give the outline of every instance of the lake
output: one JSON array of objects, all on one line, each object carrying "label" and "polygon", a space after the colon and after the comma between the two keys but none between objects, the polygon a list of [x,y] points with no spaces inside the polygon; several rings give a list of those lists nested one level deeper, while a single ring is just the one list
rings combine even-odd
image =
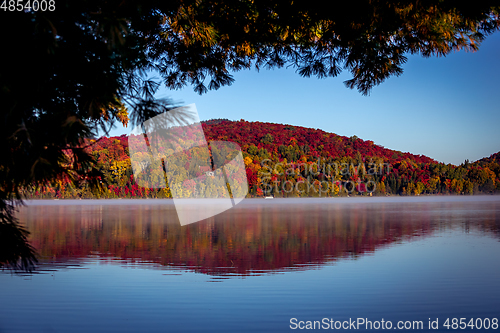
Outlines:
[{"label": "lake", "polygon": [[31,233],[30,240],[41,258],[37,269],[29,275],[5,270],[0,273],[0,332],[223,332],[299,331],[309,329],[380,331],[385,329],[427,332],[464,331],[499,331],[500,303],[500,196],[457,197],[428,197],[297,199],[247,199],[234,208],[207,220],[181,227],[171,200],[84,200],[32,201],[17,214]]}]

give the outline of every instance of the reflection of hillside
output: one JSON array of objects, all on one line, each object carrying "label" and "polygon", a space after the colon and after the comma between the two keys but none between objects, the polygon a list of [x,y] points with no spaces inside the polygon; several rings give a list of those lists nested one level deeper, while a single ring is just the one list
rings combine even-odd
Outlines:
[{"label": "reflection of hillside", "polygon": [[302,269],[347,257],[353,257],[373,252],[384,246],[431,233],[451,226],[457,226],[466,231],[470,229],[498,232],[500,215],[494,202],[488,203],[491,209],[473,211],[466,209],[463,203],[407,203],[402,210],[401,204],[335,204],[317,201],[313,204],[270,203],[257,200],[247,202],[214,218],[184,227],[179,226],[172,204],[155,205],[35,206],[24,208],[20,215],[21,220],[26,223],[31,233],[31,242],[45,261],[70,262],[98,254],[100,257],[128,259],[172,266],[186,266],[196,271],[211,274],[234,274],[243,275],[291,269]]}]

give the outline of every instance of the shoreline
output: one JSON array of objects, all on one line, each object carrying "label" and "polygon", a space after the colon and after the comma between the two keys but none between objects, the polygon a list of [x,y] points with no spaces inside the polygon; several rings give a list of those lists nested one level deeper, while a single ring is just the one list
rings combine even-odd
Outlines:
[{"label": "shoreline", "polygon": [[[236,205],[239,206],[245,203],[260,202],[268,204],[299,203],[346,203],[403,203],[444,202],[473,202],[500,201],[500,195],[474,195],[470,196],[460,195],[426,195],[424,196],[386,196],[364,197],[322,197],[282,198],[267,199],[263,198],[246,198]],[[24,206],[55,205],[91,205],[95,204],[116,205],[121,205],[125,204],[130,205],[153,204],[165,204],[174,205],[174,199],[156,198],[104,198],[100,199],[34,199],[24,200]],[[194,199],[175,199],[183,203],[190,201],[194,204],[198,202],[208,203],[209,201],[218,202],[225,199],[203,198],[198,198]]]}]

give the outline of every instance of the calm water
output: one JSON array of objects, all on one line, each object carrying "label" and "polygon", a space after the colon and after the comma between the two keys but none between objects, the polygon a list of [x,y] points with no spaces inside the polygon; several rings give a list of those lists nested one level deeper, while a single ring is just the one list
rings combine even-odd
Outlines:
[{"label": "calm water", "polygon": [[[37,248],[41,259],[37,270],[32,274],[0,273],[0,332],[175,332],[179,331],[242,332],[291,331],[291,318],[301,321],[347,321],[362,318],[372,321],[392,321],[393,331],[399,321],[422,321],[424,328],[409,331],[428,332],[429,320],[438,320],[438,328],[430,331],[456,331],[442,326],[447,318],[500,318],[500,197],[437,197],[407,198],[246,200],[234,209],[202,222],[180,227],[171,201],[153,200],[61,201],[34,201],[20,211],[19,216],[31,232],[30,242]],[[472,331],[500,331],[491,328]]]}]

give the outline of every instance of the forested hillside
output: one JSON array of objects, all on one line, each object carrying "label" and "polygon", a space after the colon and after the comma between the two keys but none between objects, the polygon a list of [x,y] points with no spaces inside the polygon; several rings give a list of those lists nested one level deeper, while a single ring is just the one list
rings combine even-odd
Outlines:
[{"label": "forested hillside", "polygon": [[[281,197],[314,196],[312,197],[359,195],[488,194],[500,192],[500,153],[496,154],[473,163],[466,161],[460,166],[440,163],[426,156],[394,151],[356,137],[345,137],[315,129],[279,124],[218,119],[204,122],[203,126],[207,141],[230,141],[241,145],[250,192],[247,197],[272,196]],[[44,187],[31,187],[26,189],[26,196],[36,198],[114,198],[118,197],[167,198],[172,196],[169,187],[157,189],[139,186],[134,179],[129,153],[127,136],[87,140],[87,151],[95,157],[98,168],[103,175],[98,179],[103,188],[91,191],[85,180],[78,189],[71,187],[65,179],[59,179]],[[204,159],[195,152],[188,155],[194,157],[185,163],[186,169],[199,169],[198,176],[210,177],[204,168],[196,165]],[[200,190],[194,182],[188,179],[182,185],[192,193]]]}]

